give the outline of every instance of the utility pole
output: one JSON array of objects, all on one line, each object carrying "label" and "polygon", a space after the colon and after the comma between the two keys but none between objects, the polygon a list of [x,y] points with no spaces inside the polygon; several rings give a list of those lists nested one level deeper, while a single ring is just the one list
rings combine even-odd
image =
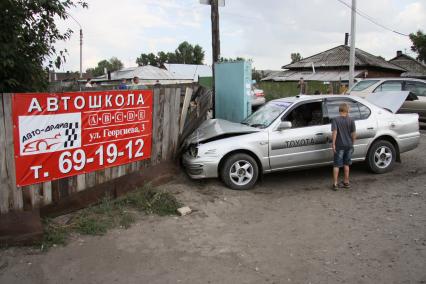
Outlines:
[{"label": "utility pole", "polygon": [[219,61],[220,53],[220,48],[219,25],[219,15],[218,0],[211,0],[211,16],[212,38],[212,71],[213,75],[212,86],[212,106],[213,110],[212,117],[215,118],[215,63]]},{"label": "utility pole", "polygon": [[351,13],[351,28],[350,41],[351,39],[350,45],[349,66],[349,89],[351,89],[354,83],[354,79],[355,59],[355,45],[356,25],[356,0],[352,0]]},{"label": "utility pole", "polygon": [[81,26],[80,28],[80,80],[83,76],[81,75],[83,75],[82,70],[82,53],[83,37],[83,32]]},{"label": "utility pole", "polygon": [[216,62],[219,62],[220,56],[220,47],[219,24],[219,6],[225,6],[225,0],[200,0],[200,4],[206,4],[211,6],[211,17],[212,39],[212,70],[213,74],[212,87],[212,93],[213,119],[215,116],[215,70],[214,66]]},{"label": "utility pole", "polygon": [[83,32],[81,24],[74,18],[71,14],[67,13],[68,16],[78,24],[80,28],[79,33],[80,31],[80,71],[79,69],[80,74],[80,78],[82,78],[83,73],[82,72],[82,53],[83,37]]}]

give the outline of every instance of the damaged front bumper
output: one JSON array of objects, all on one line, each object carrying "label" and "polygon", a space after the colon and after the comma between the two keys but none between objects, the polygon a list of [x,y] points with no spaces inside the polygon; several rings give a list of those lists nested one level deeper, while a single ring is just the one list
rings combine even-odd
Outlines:
[{"label": "damaged front bumper", "polygon": [[182,157],[182,163],[187,173],[190,177],[194,179],[211,178],[218,178],[218,166],[221,158],[215,157],[199,157],[193,158],[187,151]]}]

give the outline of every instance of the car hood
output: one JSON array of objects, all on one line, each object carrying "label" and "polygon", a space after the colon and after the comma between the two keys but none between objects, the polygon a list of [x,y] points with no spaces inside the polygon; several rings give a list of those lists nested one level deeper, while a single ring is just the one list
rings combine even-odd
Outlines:
[{"label": "car hood", "polygon": [[259,129],[238,123],[236,123],[221,119],[210,119],[202,123],[186,140],[186,145],[195,143],[199,143],[207,140],[211,140],[215,138],[219,139],[227,137],[234,136],[256,132],[260,131]]},{"label": "car hood", "polygon": [[372,93],[366,96],[365,99],[370,102],[378,106],[386,109],[392,112],[392,113],[396,113],[398,111],[409,95],[413,97],[409,98],[410,100],[417,99],[412,93],[411,95],[409,91],[390,91],[386,92],[380,92]]}]

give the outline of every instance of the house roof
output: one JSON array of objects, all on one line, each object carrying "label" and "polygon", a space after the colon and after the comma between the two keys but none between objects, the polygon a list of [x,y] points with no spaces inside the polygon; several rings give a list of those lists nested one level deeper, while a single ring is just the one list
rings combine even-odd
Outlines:
[{"label": "house roof", "polygon": [[[283,66],[282,69],[301,69],[312,68],[312,64],[314,64],[315,68],[324,68],[349,67],[349,55],[350,47],[345,45],[341,45],[325,51],[303,59],[297,62]],[[375,56],[360,49],[355,49],[355,68],[360,68],[373,67],[395,71],[400,71],[401,73],[405,71],[405,69],[388,62],[382,58]]]},{"label": "house roof", "polygon": [[[175,77],[172,73],[167,70],[159,68],[154,66],[147,65],[145,66],[141,66],[125,68],[117,71],[111,72],[111,80],[131,79],[134,77],[138,77],[142,80],[171,80],[180,79]],[[94,81],[102,81],[106,80],[106,75],[102,75],[102,76],[95,78]]]},{"label": "house roof", "polygon": [[211,66],[206,65],[186,64],[173,64],[165,63],[164,66],[167,70],[171,72],[175,78],[180,79],[185,79],[189,80],[198,81],[198,77],[212,77],[212,70]]},{"label": "house roof", "polygon": [[[300,78],[303,77],[305,81],[349,81],[349,71],[343,70],[317,70],[315,73],[311,71],[289,70],[285,70],[287,71],[282,71],[278,73],[271,74],[271,75],[262,79],[262,81],[277,81],[275,82],[284,81],[299,81]],[[364,70],[355,70],[354,76],[356,77],[362,75],[364,72]]]},{"label": "house roof", "polygon": [[388,61],[393,64],[405,69],[408,72],[404,72],[401,76],[406,77],[426,77],[426,65],[419,61],[405,54],[400,54]]}]

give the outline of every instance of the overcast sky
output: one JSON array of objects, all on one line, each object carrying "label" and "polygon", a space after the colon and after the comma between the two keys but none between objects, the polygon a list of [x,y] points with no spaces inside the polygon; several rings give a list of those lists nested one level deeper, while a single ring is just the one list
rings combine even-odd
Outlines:
[{"label": "overcast sky", "polygon": [[[297,52],[306,57],[342,44],[345,32],[350,32],[350,9],[337,0],[226,0],[226,6],[220,8],[221,57],[243,57],[253,59],[255,69],[277,69],[290,62],[290,53]],[[89,9],[74,9],[69,12],[83,26],[83,69],[96,66],[98,61],[116,56],[124,63],[125,67],[136,66],[135,60],[142,53],[165,51],[173,51],[182,40],[201,45],[206,52],[205,63],[211,65],[211,39],[210,6],[199,4],[199,0],[87,0]],[[357,0],[358,9],[373,18],[379,23],[396,31],[407,34],[421,29],[426,32],[426,0]],[[389,59],[395,56],[397,50],[405,51],[411,55],[409,38],[388,31],[358,16],[357,20],[356,47],[376,55]],[[60,71],[79,71],[79,39],[78,26],[72,19],[56,22],[62,30],[68,27],[75,31],[70,40],[56,46],[68,49],[68,59]],[[341,0],[349,4],[352,0]]]}]

